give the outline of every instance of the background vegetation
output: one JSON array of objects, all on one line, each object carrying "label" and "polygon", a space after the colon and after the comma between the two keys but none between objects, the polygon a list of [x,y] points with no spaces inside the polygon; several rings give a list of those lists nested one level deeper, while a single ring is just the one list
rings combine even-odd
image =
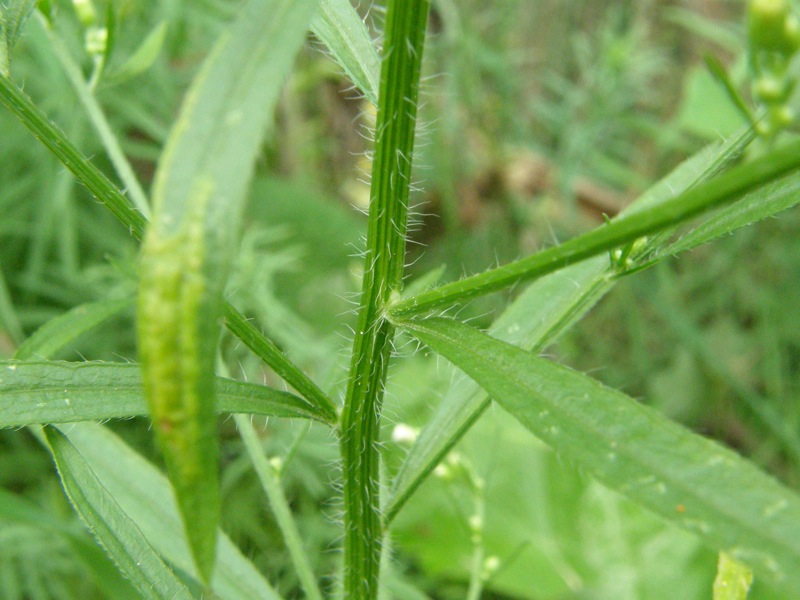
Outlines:
[{"label": "background vegetation", "polygon": [[[736,79],[745,73],[742,2],[476,1],[439,0],[433,4],[421,117],[431,127],[421,135],[411,270],[419,276],[444,263],[443,281],[513,259],[601,224],[687,155],[742,126],[743,121],[702,65],[704,51],[722,57]],[[800,305],[800,220],[796,209],[623,281],[592,312],[546,352],[660,409],[666,415],[733,447],[795,489],[800,485],[800,452],[781,441],[780,426],[796,432],[800,426],[800,320],[791,308]],[[397,518],[392,593],[399,598],[463,598],[474,565],[470,516],[479,510],[486,522],[481,541],[489,573],[486,598],[708,598],[716,567],[716,553],[605,488],[535,440],[501,410],[492,409]],[[311,39],[284,91],[277,122],[252,186],[241,245],[226,295],[243,313],[253,317],[334,398],[344,394],[365,217],[368,142],[358,133],[371,125],[372,111]],[[87,302],[132,295],[138,248],[128,234],[11,115],[0,110],[0,358],[8,358],[28,335],[53,317]],[[237,2],[120,1],[112,5],[119,25],[108,71],[95,93],[146,188],[186,87]],[[94,544],[70,509],[47,453],[27,431],[0,431],[0,598],[106,598],[106,589],[75,549],[91,554]],[[258,429],[269,456],[282,456],[282,480],[318,573],[335,573],[339,510],[331,489],[337,455],[328,429],[282,419]],[[58,56],[64,52],[89,74],[93,60],[84,49],[84,28],[69,2],[53,2],[57,44],[37,19],[29,20],[14,56],[15,78],[96,165],[113,172]],[[223,423],[223,528],[286,597],[298,596],[298,582],[233,421]],[[401,425],[420,427],[450,384],[450,371],[412,342],[397,347],[405,357],[392,374],[385,412],[385,444],[396,466],[405,452]],[[69,360],[135,360],[133,308],[85,336],[58,357]],[[231,336],[223,339],[224,360],[242,379],[283,385]],[[158,465],[145,418],[108,423]],[[497,295],[474,301],[460,313],[482,326],[510,297]],[[150,56],[135,55],[146,36],[162,42]],[[782,597],[757,581],[751,598]],[[369,24],[381,13],[365,2],[360,8]]]}]

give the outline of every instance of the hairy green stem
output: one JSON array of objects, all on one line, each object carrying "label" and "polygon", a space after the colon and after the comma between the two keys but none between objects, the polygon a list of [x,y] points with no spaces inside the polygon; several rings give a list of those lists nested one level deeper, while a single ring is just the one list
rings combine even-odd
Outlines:
[{"label": "hairy green stem", "polygon": [[401,320],[458,302],[497,291],[523,281],[529,281],[604,252],[610,251],[643,237],[678,225],[712,209],[734,202],[746,193],[800,167],[800,142],[796,141],[755,160],[734,168],[714,179],[696,186],[666,202],[620,218],[578,237],[507,265],[442,286],[398,302],[389,309],[392,318]]},{"label": "hairy green stem", "polygon": [[387,11],[372,179],[368,234],[359,318],[354,341],[350,374],[341,427],[341,448],[343,465],[345,521],[344,544],[344,598],[373,599],[377,597],[382,531],[379,504],[379,453],[377,445],[382,398],[394,329],[384,316],[390,297],[400,292],[405,256],[405,242],[419,80],[429,5],[428,0],[389,0]]}]

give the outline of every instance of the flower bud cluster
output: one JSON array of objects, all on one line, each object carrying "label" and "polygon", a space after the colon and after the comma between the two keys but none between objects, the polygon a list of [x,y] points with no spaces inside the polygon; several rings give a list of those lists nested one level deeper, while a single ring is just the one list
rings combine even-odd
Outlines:
[{"label": "flower bud cluster", "polygon": [[789,0],[750,0],[748,4],[748,34],[750,47],[749,54],[751,71],[753,75],[752,92],[754,99],[766,108],[766,117],[756,125],[761,135],[770,136],[793,123],[796,115],[788,103],[795,86],[795,80],[789,71],[791,63],[800,48],[800,21]]}]

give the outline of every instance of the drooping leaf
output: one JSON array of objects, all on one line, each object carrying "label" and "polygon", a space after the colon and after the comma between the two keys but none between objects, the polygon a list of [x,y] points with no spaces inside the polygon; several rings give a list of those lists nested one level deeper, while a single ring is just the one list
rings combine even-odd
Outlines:
[{"label": "drooping leaf", "polygon": [[733,452],[682,427],[619,392],[606,387],[588,377],[493,338],[457,321],[438,318],[403,323],[417,338],[458,366],[485,388],[492,398],[539,438],[578,463],[607,486],[622,493],[671,522],[699,535],[710,546],[727,552],[736,559],[753,567],[754,571],[779,586],[798,594],[800,585],[800,497]]},{"label": "drooping leaf", "polygon": [[[135,364],[92,362],[32,362],[2,361],[0,365],[0,427],[17,427],[38,424],[96,421],[147,415],[147,409],[139,366]],[[218,395],[217,410],[221,413],[241,413],[288,418],[305,418],[326,421],[326,417],[305,401],[289,393],[264,386],[218,377],[214,379]]]},{"label": "drooping leaf", "polygon": [[153,423],[179,502],[193,553],[204,581],[209,581],[214,567],[217,522],[219,518],[218,448],[213,377],[223,306],[223,289],[236,239],[247,187],[267,124],[271,121],[283,82],[302,44],[318,0],[250,0],[244,5],[234,22],[225,30],[193,82],[162,155],[153,189],[155,213],[142,246],[141,281],[137,317],[138,339],[145,391]]},{"label": "drooping leaf", "polygon": [[171,569],[161,560],[136,526],[120,509],[115,501],[102,486],[72,445],[58,430],[47,427],[44,431],[65,491],[75,509],[98,540],[114,560],[122,573],[132,582],[143,598],[177,598],[192,599],[192,595]]},{"label": "drooping leaf", "polygon": [[78,513],[96,538],[114,560],[123,574],[132,582],[142,597],[157,600],[168,598],[191,600],[195,597],[158,555],[136,525],[121,509],[115,500],[96,478],[89,467],[66,437],[56,429],[46,427],[45,436],[52,452],[65,492]]},{"label": "drooping leaf", "polygon": [[[609,263],[605,257],[599,257],[557,272],[534,283],[501,315],[492,327],[493,334],[510,343],[528,348],[541,349],[593,306],[613,285],[609,272]],[[390,522],[422,482],[471,427],[489,405],[490,399],[484,390],[462,373],[453,373],[452,384],[410,450],[392,484],[390,496],[384,512]]]},{"label": "drooping leaf", "polygon": [[[121,510],[137,527],[158,555],[173,567],[200,581],[201,577],[197,570],[185,533],[174,492],[168,480],[151,464],[125,444],[121,439],[105,427],[90,423],[74,423],[59,428],[85,464],[82,468],[88,468],[99,483],[116,502]],[[251,600],[255,598],[270,600],[281,600],[279,596],[253,565],[239,551],[225,534],[218,531],[217,564],[210,588],[220,600]]]}]

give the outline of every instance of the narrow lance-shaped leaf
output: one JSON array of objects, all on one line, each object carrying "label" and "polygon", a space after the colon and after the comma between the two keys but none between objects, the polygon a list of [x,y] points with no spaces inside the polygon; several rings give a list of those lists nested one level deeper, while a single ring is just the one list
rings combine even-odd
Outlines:
[{"label": "narrow lance-shaped leaf", "polygon": [[[199,581],[200,577],[186,540],[173,489],[158,469],[138,454],[107,428],[91,423],[74,423],[59,428],[86,465],[75,464],[69,466],[78,470],[88,468],[101,486],[118,505],[121,510],[139,529],[158,555],[173,568]],[[205,596],[228,600],[280,600],[279,596],[253,565],[239,551],[227,536],[220,531],[217,553],[218,561],[211,584],[212,593]]]},{"label": "narrow lance-shaped leaf", "polygon": [[579,373],[495,339],[455,320],[433,318],[401,324],[424,343],[459,367],[489,392],[493,399],[542,440],[581,465],[606,485],[624,494],[664,518],[699,535],[706,543],[753,567],[757,574],[796,594],[800,592],[800,497],[731,451],[680,426],[655,411]]},{"label": "narrow lance-shaped leaf", "polygon": [[[547,275],[527,287],[492,325],[491,334],[502,340],[529,350],[542,350],[594,305],[616,283],[615,270],[607,256],[599,256]],[[486,393],[462,373],[454,374],[453,384],[410,450],[392,485],[392,493],[384,512],[386,521],[390,522],[419,485],[445,455],[461,438],[489,405],[490,401]],[[723,143],[709,146],[682,163],[668,175],[651,187],[626,209],[625,214],[630,214],[662,203],[698,183],[716,175],[731,163],[754,137],[752,131],[746,129]],[[407,288],[409,297],[420,293]]]},{"label": "narrow lance-shaped leaf", "polygon": [[365,25],[349,0],[321,0],[318,13],[312,21],[312,31],[325,45],[330,53],[356,86],[373,105],[378,104],[378,82],[380,74],[380,58]]},{"label": "narrow lance-shaped leaf", "polygon": [[271,118],[283,82],[302,43],[317,0],[251,0],[244,5],[235,21],[225,30],[194,81],[164,151],[154,183],[155,215],[143,243],[138,318],[138,339],[146,393],[153,422],[179,502],[191,548],[204,582],[210,581],[214,563],[219,506],[214,367],[223,304],[222,293],[240,219],[246,189],[266,126]]},{"label": "narrow lance-shaped leaf", "polygon": [[[551,274],[532,283],[492,325],[492,334],[509,343],[539,350],[551,342],[574,322],[585,314],[613,285],[614,279],[609,276],[610,267],[607,257],[597,257]],[[490,404],[490,397],[473,381],[461,372],[452,374],[452,383],[407,455],[392,484],[390,495],[384,511],[386,521],[391,522],[422,482],[479,418]]]},{"label": "narrow lance-shaped leaf", "polygon": [[667,256],[675,255],[728,234],[740,228],[773,216],[800,203],[800,175],[794,173],[788,176],[778,179],[751,193],[736,203],[713,214],[702,223],[662,250],[660,254]]},{"label": "narrow lance-shaped leaf", "polygon": [[101,484],[75,448],[64,435],[54,428],[47,427],[44,431],[65,491],[76,510],[100,543],[114,560],[123,574],[134,584],[142,598],[157,600],[165,598],[191,600],[193,596],[188,589],[158,555],[136,525],[120,508],[116,501]]},{"label": "narrow lance-shaped leaf", "polygon": [[[139,365],[98,362],[79,362],[0,361],[0,427],[18,427],[38,424],[95,421],[148,415]],[[332,424],[323,413],[297,396],[265,386],[216,377],[214,381],[217,399],[216,406],[218,413],[237,413],[289,418],[312,419]]]}]

